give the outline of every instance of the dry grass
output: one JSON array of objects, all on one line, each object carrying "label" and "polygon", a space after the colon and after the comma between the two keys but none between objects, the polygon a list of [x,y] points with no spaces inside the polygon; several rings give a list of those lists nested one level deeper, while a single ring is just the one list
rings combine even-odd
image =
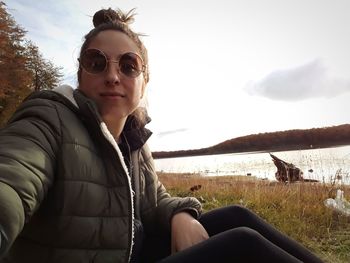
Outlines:
[{"label": "dry grass", "polygon": [[[287,185],[276,182],[266,181],[261,180],[254,177],[240,176],[202,176],[194,174],[168,174],[160,173],[159,177],[170,193],[175,196],[187,196],[191,195],[197,197],[202,203],[205,211],[215,208],[233,204],[240,204],[249,208],[283,232],[302,243],[325,261],[331,263],[350,262],[350,217],[346,217],[338,214],[324,206],[324,199],[335,197],[336,189],[335,185],[329,185],[318,183],[296,183]],[[341,186],[345,197],[350,196],[350,187]],[[191,191],[190,188],[195,185],[201,185],[200,189],[196,191]]]}]

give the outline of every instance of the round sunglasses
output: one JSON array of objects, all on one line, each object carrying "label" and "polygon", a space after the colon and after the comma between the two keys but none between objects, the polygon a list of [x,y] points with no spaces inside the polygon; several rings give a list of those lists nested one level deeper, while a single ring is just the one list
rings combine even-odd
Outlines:
[{"label": "round sunglasses", "polygon": [[104,72],[107,68],[109,62],[118,64],[118,71],[127,77],[134,78],[138,77],[141,73],[145,71],[145,65],[144,65],[141,57],[137,54],[132,52],[128,52],[121,55],[119,57],[117,60],[112,60],[108,59],[105,53],[100,50],[91,48],[92,49],[86,49],[82,54],[80,59],[78,59],[81,67],[87,72],[91,74],[98,74]]}]

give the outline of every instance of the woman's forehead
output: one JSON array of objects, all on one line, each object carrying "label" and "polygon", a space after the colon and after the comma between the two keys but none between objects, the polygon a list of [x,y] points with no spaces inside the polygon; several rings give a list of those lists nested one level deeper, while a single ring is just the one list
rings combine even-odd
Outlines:
[{"label": "woman's forehead", "polygon": [[101,50],[109,55],[113,55],[120,54],[128,52],[133,52],[139,54],[139,49],[132,39],[124,33],[119,31],[113,30],[106,30],[98,33],[91,41],[88,48],[96,48]]}]

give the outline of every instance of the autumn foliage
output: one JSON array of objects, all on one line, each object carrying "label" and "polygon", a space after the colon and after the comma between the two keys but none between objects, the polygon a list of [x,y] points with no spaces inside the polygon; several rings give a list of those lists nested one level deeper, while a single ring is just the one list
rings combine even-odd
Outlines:
[{"label": "autumn foliage", "polygon": [[0,1],[0,127],[4,124],[24,98],[31,92],[35,90],[51,89],[58,85],[62,75],[59,68],[53,65],[53,63],[43,58],[38,48],[30,41],[25,38],[26,31],[18,25],[12,16],[8,13],[5,2]]}]

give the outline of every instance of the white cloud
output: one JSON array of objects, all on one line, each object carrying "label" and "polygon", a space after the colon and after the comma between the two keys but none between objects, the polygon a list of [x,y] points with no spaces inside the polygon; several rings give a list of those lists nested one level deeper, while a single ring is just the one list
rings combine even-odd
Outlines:
[{"label": "white cloud", "polygon": [[274,100],[295,101],[321,97],[333,97],[346,92],[350,92],[350,80],[337,77],[330,76],[329,71],[321,60],[317,59],[301,66],[289,69],[274,71],[261,80],[256,82],[251,82],[247,85],[246,90],[249,94],[263,96]]},{"label": "white cloud", "polygon": [[160,138],[162,137],[171,135],[183,132],[185,132],[189,129],[185,128],[180,128],[182,129],[177,129],[164,131],[160,132],[157,134],[156,135]]}]

